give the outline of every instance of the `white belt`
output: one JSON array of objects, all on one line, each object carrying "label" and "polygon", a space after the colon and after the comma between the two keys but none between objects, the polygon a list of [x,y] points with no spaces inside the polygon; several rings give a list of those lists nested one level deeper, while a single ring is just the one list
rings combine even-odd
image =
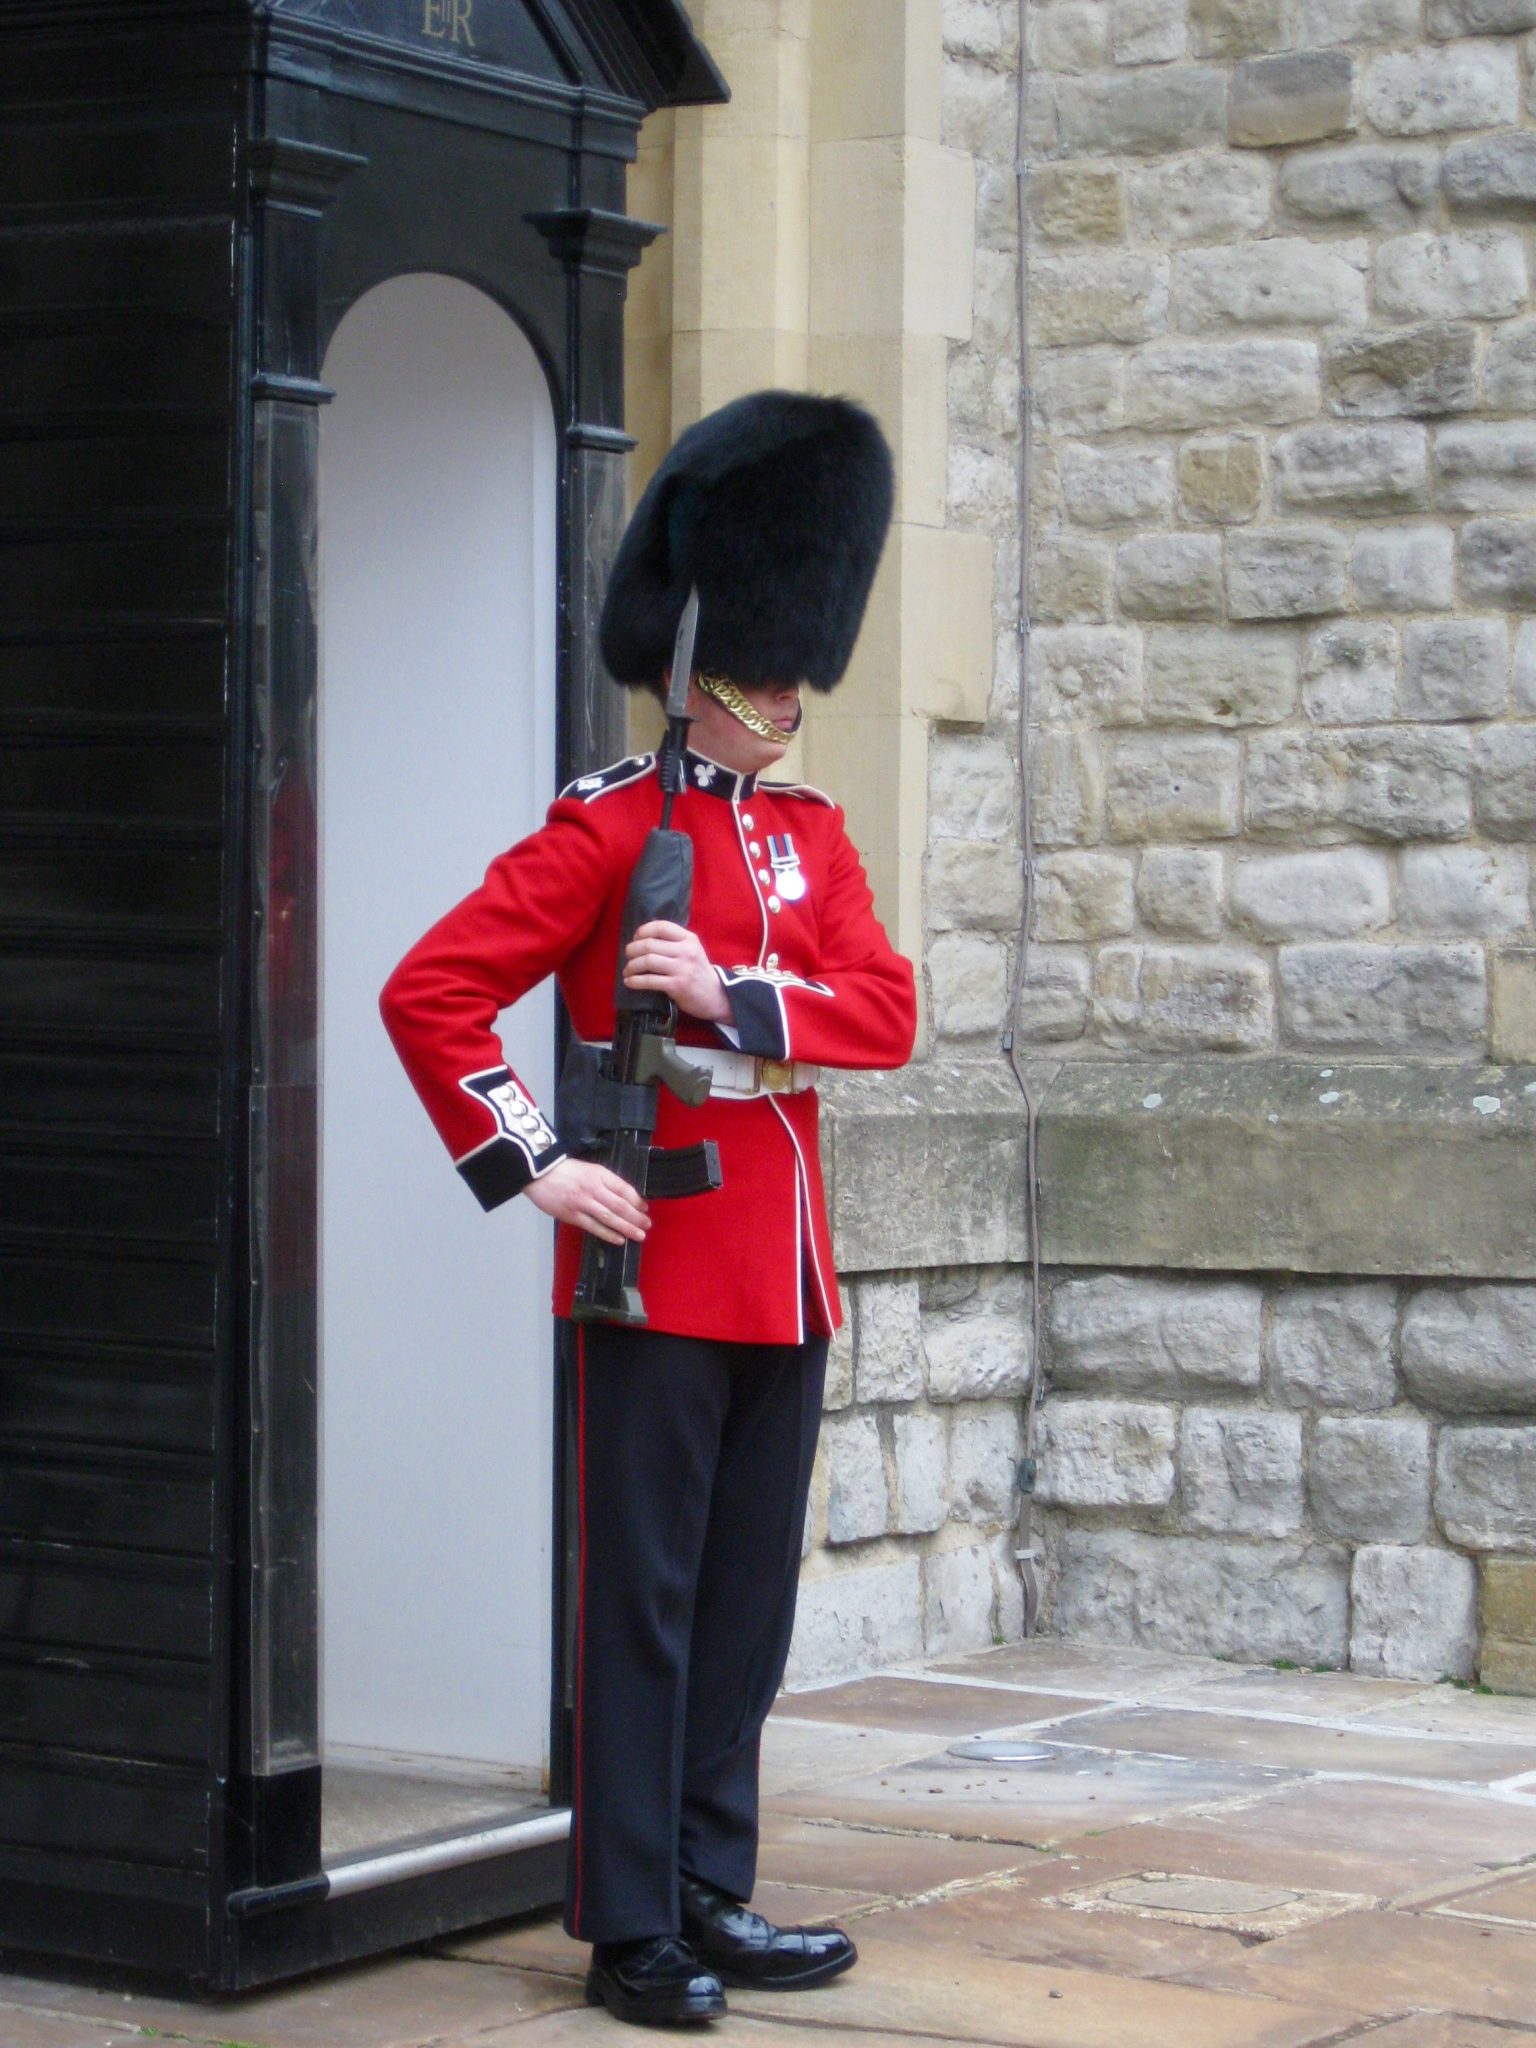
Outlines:
[{"label": "white belt", "polygon": [[[815,1065],[756,1056],[726,1048],[703,1047],[691,1044],[677,1046],[678,1056],[695,1067],[707,1068],[711,1075],[711,1096],[720,1098],[751,1099],[766,1094],[801,1093],[815,1086],[821,1070]],[[608,1042],[598,1042],[596,1050],[609,1050]]]}]

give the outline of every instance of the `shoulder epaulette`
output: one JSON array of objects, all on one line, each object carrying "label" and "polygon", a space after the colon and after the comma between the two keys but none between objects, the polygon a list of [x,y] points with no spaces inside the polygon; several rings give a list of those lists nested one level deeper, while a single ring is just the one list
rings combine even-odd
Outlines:
[{"label": "shoulder epaulette", "polygon": [[788,796],[819,803],[829,808],[836,808],[836,800],[827,793],[810,784],[784,784],[760,779],[758,787],[777,796]]},{"label": "shoulder epaulette", "polygon": [[646,753],[627,758],[575,779],[560,792],[561,798],[571,798],[587,803],[639,779],[652,770],[655,764],[655,753]]}]

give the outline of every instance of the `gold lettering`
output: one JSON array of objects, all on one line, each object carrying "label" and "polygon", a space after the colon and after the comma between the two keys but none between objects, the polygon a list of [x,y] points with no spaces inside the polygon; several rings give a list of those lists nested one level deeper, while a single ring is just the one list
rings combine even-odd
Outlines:
[{"label": "gold lettering", "polygon": [[440,39],[448,33],[450,22],[448,11],[450,0],[424,0],[423,33]]},{"label": "gold lettering", "polygon": [[463,40],[468,47],[474,48],[475,44],[470,25],[470,16],[472,0],[454,0],[453,29],[453,42],[458,43],[460,27],[464,30]]}]

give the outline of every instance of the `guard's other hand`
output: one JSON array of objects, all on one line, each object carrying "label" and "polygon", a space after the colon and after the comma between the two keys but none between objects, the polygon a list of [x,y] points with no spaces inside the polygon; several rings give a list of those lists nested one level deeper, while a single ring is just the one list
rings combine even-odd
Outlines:
[{"label": "guard's other hand", "polygon": [[523,1193],[545,1214],[588,1231],[605,1242],[617,1244],[627,1240],[643,1241],[651,1225],[646,1201],[631,1185],[599,1163],[567,1157],[525,1186]]},{"label": "guard's other hand", "polygon": [[626,950],[623,980],[628,988],[662,993],[687,1014],[709,1022],[728,1021],[732,1014],[728,998],[695,932],[667,920],[652,920],[638,927]]}]

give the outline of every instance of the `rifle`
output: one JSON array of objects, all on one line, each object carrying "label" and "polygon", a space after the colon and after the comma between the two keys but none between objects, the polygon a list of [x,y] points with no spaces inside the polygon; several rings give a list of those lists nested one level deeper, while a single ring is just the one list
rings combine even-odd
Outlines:
[{"label": "rifle", "polygon": [[[682,1057],[675,1044],[676,1008],[666,996],[628,988],[623,979],[626,947],[640,926],[656,918],[686,925],[691,908],[693,841],[670,825],[674,800],[682,788],[689,719],[686,709],[698,615],[698,594],[691,591],[678,626],[666,705],[667,733],[657,769],[664,797],[660,825],[650,831],[631,876],[624,908],[615,984],[615,1034],[608,1052],[575,1041],[569,1049],[557,1096],[557,1124],[571,1149],[600,1161],[650,1199],[677,1198],[719,1189],[723,1181],[715,1141],[671,1149],[652,1146],[659,1085],[696,1108],[710,1093],[710,1073]],[[648,1322],[639,1286],[641,1244],[630,1240],[611,1245],[589,1233],[584,1239],[572,1314],[575,1321],[609,1321],[638,1327]]]}]

